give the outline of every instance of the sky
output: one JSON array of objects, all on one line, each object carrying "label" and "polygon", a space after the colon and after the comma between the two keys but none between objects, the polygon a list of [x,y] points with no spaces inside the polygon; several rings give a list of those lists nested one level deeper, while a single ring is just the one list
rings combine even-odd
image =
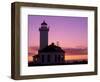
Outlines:
[{"label": "sky", "polygon": [[41,15],[43,16],[39,15],[29,15],[28,18],[28,47],[32,47],[34,46],[39,47],[39,28],[41,27],[41,23],[45,20],[45,21],[48,25],[49,29],[49,38],[48,36],[49,42],[48,41],[49,45],[50,45],[53,41],[56,45],[58,40],[59,41],[59,45],[60,47],[69,48],[87,48],[88,28],[88,18],[86,17],[78,17],[62,16],[47,16],[43,15],[45,16]]}]

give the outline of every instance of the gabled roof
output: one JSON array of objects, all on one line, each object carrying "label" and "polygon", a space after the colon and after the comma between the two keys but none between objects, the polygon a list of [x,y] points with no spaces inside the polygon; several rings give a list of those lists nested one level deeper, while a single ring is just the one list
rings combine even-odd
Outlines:
[{"label": "gabled roof", "polygon": [[46,47],[41,50],[38,51],[41,52],[61,52],[65,53],[66,52],[62,49],[60,49],[62,48],[53,44],[55,43],[52,43],[52,44]]}]

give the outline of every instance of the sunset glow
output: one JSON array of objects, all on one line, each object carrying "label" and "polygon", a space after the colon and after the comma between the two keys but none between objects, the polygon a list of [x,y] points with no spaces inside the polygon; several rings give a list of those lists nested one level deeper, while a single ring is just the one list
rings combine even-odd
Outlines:
[{"label": "sunset glow", "polygon": [[65,60],[86,60],[88,58],[87,55],[65,55]]},{"label": "sunset glow", "polygon": [[[88,56],[86,55],[65,55],[65,59],[66,61],[69,60],[87,60],[88,58]],[[33,57],[31,56],[28,57],[29,62],[32,62],[33,61]]]},{"label": "sunset glow", "polygon": [[39,41],[40,41],[39,30],[40,27],[42,22],[44,21],[42,20],[45,20],[49,27],[48,26],[49,30],[48,37],[49,40],[48,45],[49,45],[53,42],[54,42],[56,46],[58,41],[59,42],[59,46],[64,49],[65,53],[65,60],[88,60],[88,54],[87,50],[88,46],[87,42],[88,30],[87,23],[88,25],[88,18],[86,17],[73,17],[65,16],[67,17],[61,16],[45,16],[33,15],[29,15],[28,18],[28,60],[29,62],[33,61],[33,56],[37,54],[38,54],[38,50],[40,46]]}]

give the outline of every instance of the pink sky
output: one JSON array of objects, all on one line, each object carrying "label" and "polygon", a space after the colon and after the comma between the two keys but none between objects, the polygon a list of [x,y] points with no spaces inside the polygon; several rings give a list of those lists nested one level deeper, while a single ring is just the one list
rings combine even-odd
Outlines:
[{"label": "pink sky", "polygon": [[39,46],[39,27],[41,27],[41,23],[42,23],[44,19],[48,25],[50,30],[49,31],[49,43],[50,45],[53,41],[56,45],[57,41],[59,41],[59,45],[60,47],[69,48],[87,48],[87,33],[88,35],[87,31],[88,25],[87,26],[88,18],[86,17],[71,17],[67,16],[69,17],[65,16],[67,17],[61,16],[43,16],[33,15],[29,15],[28,18],[28,36],[29,38],[28,43],[29,47],[36,46],[40,47]]},{"label": "pink sky", "polygon": [[[49,42],[47,43],[51,44],[53,41],[56,45],[57,41],[59,41],[59,46],[66,49],[67,48],[71,48],[72,51],[70,52],[66,52],[67,55],[65,55],[65,59],[70,60],[72,60],[87,59],[87,49],[88,45],[87,47],[88,29],[87,31],[88,27],[87,27],[88,22],[88,18],[86,17],[71,17],[67,16],[69,17],[59,16],[43,16],[33,15],[29,15],[28,18],[28,44],[29,52],[28,50],[29,55],[28,57],[29,59],[27,60],[32,61],[32,59],[33,61],[32,56],[38,53],[39,43],[40,38],[39,33],[39,28],[41,27],[41,23],[42,23],[44,19],[47,24],[48,24],[49,28],[49,38],[48,36]],[[77,49],[81,48],[85,48],[86,53],[82,54],[84,52],[83,50],[81,54],[79,49],[78,55],[72,48]]]}]

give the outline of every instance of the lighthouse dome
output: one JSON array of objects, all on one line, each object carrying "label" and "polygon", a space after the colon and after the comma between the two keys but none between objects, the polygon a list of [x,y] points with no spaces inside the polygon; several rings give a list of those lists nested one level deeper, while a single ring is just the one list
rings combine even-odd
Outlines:
[{"label": "lighthouse dome", "polygon": [[47,24],[44,20],[42,24],[41,22],[41,25],[47,25]]}]

